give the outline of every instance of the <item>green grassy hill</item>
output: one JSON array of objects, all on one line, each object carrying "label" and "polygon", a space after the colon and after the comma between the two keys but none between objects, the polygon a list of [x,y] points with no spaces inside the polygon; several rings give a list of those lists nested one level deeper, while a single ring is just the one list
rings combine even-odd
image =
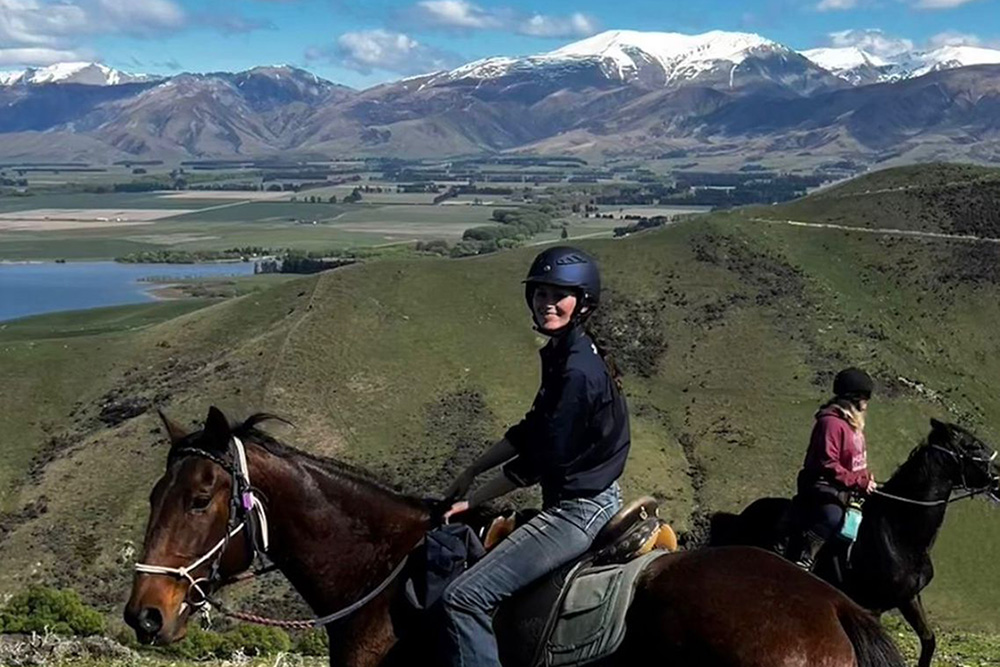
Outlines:
[{"label": "green grassy hill", "polygon": [[[537,387],[539,340],[530,328],[519,282],[535,250],[530,248],[465,260],[385,260],[297,279],[221,303],[175,302],[21,321],[0,328],[0,424],[5,454],[0,464],[0,592],[30,580],[77,586],[92,601],[112,611],[127,596],[129,547],[140,543],[148,490],[164,465],[166,446],[150,407],[161,404],[182,421],[196,423],[214,403],[236,416],[263,409],[291,418],[297,428],[275,428],[275,434],[294,445],[366,466],[416,494],[435,493],[486,443],[522,414]],[[718,214],[620,240],[580,243],[600,257],[609,287],[597,328],[608,339],[626,370],[635,444],[624,482],[629,495],[650,491],[661,497],[664,516],[688,531],[709,511],[737,509],[760,495],[790,493],[818,403],[824,399],[834,371],[847,364],[862,364],[880,383],[870,419],[869,440],[875,473],[884,479],[927,432],[929,416],[962,423],[996,443],[1000,434],[999,358],[994,333],[1000,326],[1000,249],[994,244],[883,235],[759,222],[760,210]],[[926,597],[934,622],[945,627],[1000,631],[995,592],[1000,590],[1000,521],[985,503],[969,501],[952,506],[934,556],[938,574]],[[810,200],[765,210],[771,218],[864,225],[856,210],[882,215],[880,208],[866,208],[863,179]],[[872,175],[870,185],[922,179],[921,192],[933,189],[934,178],[918,169]],[[942,188],[954,188],[956,180],[997,178],[997,172],[956,170]]]}]

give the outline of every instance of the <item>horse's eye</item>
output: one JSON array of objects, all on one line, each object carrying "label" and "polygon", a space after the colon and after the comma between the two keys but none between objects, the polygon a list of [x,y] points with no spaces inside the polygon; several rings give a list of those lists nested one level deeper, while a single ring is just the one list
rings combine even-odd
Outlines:
[{"label": "horse's eye", "polygon": [[198,512],[202,512],[206,510],[210,504],[211,500],[211,496],[196,496],[192,499],[190,507],[191,511]]}]

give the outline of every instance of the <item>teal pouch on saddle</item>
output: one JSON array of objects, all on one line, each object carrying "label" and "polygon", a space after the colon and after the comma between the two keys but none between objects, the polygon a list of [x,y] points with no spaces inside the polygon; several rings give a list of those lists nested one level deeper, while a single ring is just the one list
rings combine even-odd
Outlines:
[{"label": "teal pouch on saddle", "polygon": [[844,517],[838,536],[842,539],[853,543],[857,538],[859,528],[862,521],[862,512],[860,508],[852,504],[846,509]]}]

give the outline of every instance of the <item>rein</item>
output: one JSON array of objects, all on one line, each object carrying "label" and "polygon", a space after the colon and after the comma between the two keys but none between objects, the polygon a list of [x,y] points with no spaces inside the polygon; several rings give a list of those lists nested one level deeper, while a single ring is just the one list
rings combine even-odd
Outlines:
[{"label": "rein", "polygon": [[396,578],[403,570],[410,557],[406,556],[384,580],[378,586],[363,597],[342,610],[317,618],[298,620],[290,620],[276,619],[228,609],[225,605],[213,598],[206,597],[207,601],[220,610],[224,615],[241,620],[261,625],[297,629],[307,629],[321,627],[346,618],[366,605],[383,592]]},{"label": "rein", "polygon": [[[200,587],[205,583],[209,589],[245,580],[257,575],[277,569],[274,565],[255,571],[250,570],[260,554],[266,554],[269,548],[269,533],[266,512],[263,504],[255,494],[251,483],[244,445],[238,437],[232,436],[235,463],[231,463],[203,449],[191,447],[178,449],[174,456],[192,455],[207,459],[223,468],[233,479],[230,501],[230,512],[224,536],[206,553],[187,566],[173,567],[137,562],[133,568],[139,575],[161,575],[189,581],[188,597],[193,590],[199,595],[197,600],[185,599],[180,610],[189,605],[196,611],[209,603],[227,616],[257,624],[278,627],[304,629],[321,627],[345,618],[362,608],[383,592],[400,574],[408,561],[408,554],[377,587],[344,609],[321,617],[298,620],[276,619],[229,609]],[[245,571],[224,580],[219,573],[221,559],[230,540],[244,530],[248,531],[248,543],[252,551],[250,563]],[[208,562],[212,563],[209,576],[196,578],[191,573]],[[255,520],[260,529],[260,548],[254,537]]]},{"label": "rein", "polygon": [[[891,494],[876,489],[871,493],[885,498],[907,504],[926,507],[932,507],[944,505],[985,493],[997,486],[998,479],[992,473],[986,472],[992,481],[989,485],[975,489],[969,489],[965,481],[965,475],[964,468],[962,468],[962,488],[967,489],[966,493],[942,499],[925,501],[908,498]],[[975,457],[957,453],[939,445],[930,445],[930,448],[946,453],[960,462],[966,460],[978,463],[990,464],[997,458],[998,452],[994,450],[990,457]]]},{"label": "rein", "polygon": [[912,499],[891,494],[876,489],[871,493],[892,500],[908,504],[927,507],[939,506],[948,504],[972,497],[989,491],[994,485],[989,486],[969,491],[960,495],[943,499],[930,501],[924,501]]}]

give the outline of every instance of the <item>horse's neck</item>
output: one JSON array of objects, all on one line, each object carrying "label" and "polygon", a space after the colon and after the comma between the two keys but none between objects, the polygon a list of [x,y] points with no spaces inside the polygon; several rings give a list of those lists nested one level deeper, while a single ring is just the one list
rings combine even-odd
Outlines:
[{"label": "horse's neck", "polygon": [[308,460],[294,460],[254,447],[248,449],[251,480],[266,499],[266,510],[270,531],[269,557],[281,570],[315,613],[322,615],[345,607],[376,587],[420,539],[427,527],[428,516],[419,505],[368,482],[328,470]]},{"label": "horse's neck", "polygon": [[[891,543],[925,553],[930,550],[942,525],[947,504],[924,506],[887,498],[880,498],[878,506],[885,528],[891,535]],[[939,468],[939,464],[929,458],[929,452],[919,452],[901,466],[883,488],[884,492],[903,498],[925,502],[932,502],[948,499],[954,485],[949,476]]]}]

